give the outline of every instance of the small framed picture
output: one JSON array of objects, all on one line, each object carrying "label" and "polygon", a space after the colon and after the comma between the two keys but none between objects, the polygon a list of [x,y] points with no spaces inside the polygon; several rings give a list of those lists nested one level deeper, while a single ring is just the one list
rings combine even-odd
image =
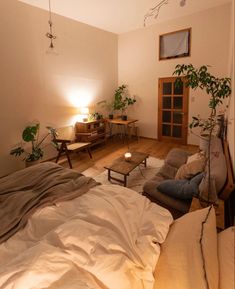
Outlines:
[{"label": "small framed picture", "polygon": [[175,58],[186,57],[190,56],[191,36],[191,28],[181,30],[172,32],[160,35],[159,38],[159,60],[171,59]]}]

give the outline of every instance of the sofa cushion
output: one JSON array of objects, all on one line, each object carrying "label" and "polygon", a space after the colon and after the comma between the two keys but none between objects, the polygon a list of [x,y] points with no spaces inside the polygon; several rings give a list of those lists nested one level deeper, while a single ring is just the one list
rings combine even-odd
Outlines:
[{"label": "sofa cushion", "polygon": [[202,156],[201,158],[185,164],[181,166],[178,170],[176,174],[175,179],[179,180],[182,179],[189,179],[196,175],[197,174],[203,172],[205,168],[206,160],[205,156]]},{"label": "sofa cushion", "polygon": [[203,173],[200,173],[192,178],[191,180],[181,179],[183,180],[165,180],[159,183],[160,184],[156,187],[159,191],[175,198],[187,200],[192,199],[192,197],[196,196],[197,197],[199,193],[199,189],[198,187],[203,177]]},{"label": "sofa cushion", "polygon": [[196,160],[198,160],[202,158],[205,158],[205,152],[203,151],[199,151],[201,152],[198,152],[192,155],[188,156],[187,160],[186,164],[187,162],[187,164],[192,162]]},{"label": "sofa cushion", "polygon": [[174,179],[178,169],[176,167],[172,166],[169,164],[165,162],[163,166],[162,166],[157,174],[158,175],[162,176],[165,179]]},{"label": "sofa cushion", "polygon": [[154,194],[157,189],[155,188],[164,180],[165,180],[161,175],[157,175],[155,176],[149,180],[145,182],[143,188],[143,192],[146,193],[151,196],[153,192],[153,196],[154,198]]},{"label": "sofa cushion", "polygon": [[173,149],[171,149],[167,156],[165,160],[165,163],[173,167],[178,168],[182,165],[185,164],[189,155],[189,153],[181,149],[175,148]]}]

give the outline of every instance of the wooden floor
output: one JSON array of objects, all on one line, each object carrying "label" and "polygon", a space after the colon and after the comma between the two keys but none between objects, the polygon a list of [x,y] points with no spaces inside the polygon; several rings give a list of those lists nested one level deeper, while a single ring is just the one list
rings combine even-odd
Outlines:
[{"label": "wooden floor", "polygon": [[[87,176],[94,177],[104,171],[104,166],[109,164],[115,159],[122,155],[128,151],[138,151],[147,153],[151,156],[161,159],[164,159],[169,151],[174,147],[178,147],[193,153],[197,151],[197,146],[189,145],[179,145],[172,143],[160,142],[156,140],[144,138],[140,138],[139,141],[135,140],[131,141],[128,148],[127,144],[124,144],[121,139],[117,138],[107,140],[105,144],[101,144],[91,149],[92,153],[92,159],[90,159],[88,153],[84,152],[75,153],[70,155],[72,163],[74,169],[80,172],[86,171]],[[68,163],[66,158],[61,159],[59,164],[65,167],[69,167]]]}]

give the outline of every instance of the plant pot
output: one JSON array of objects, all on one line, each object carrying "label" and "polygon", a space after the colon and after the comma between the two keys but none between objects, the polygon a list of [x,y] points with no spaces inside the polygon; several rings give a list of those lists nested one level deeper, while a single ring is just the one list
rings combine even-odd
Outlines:
[{"label": "plant pot", "polygon": [[127,119],[127,115],[122,115],[121,118],[122,120],[126,121]]},{"label": "plant pot", "polygon": [[30,167],[39,163],[40,163],[40,160],[36,160],[34,161],[25,161],[25,165],[26,169],[28,167]]}]

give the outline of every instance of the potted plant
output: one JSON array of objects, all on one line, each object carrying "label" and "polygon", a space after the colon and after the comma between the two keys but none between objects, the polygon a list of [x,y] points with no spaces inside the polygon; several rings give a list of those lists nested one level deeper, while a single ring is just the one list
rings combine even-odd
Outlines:
[{"label": "potted plant", "polygon": [[111,101],[103,100],[97,103],[102,109],[103,109],[109,113],[108,115],[109,119],[113,119],[114,105],[114,101]]},{"label": "potted plant", "polygon": [[200,115],[192,117],[192,120],[188,127],[191,129],[198,127],[201,128],[201,137],[207,138],[207,154],[208,152],[207,168],[209,177],[208,182],[208,186],[207,203],[209,203],[210,194],[211,190],[210,183],[211,170],[210,159],[210,155],[211,139],[217,125],[221,120],[221,115],[218,115],[217,112],[218,106],[223,103],[223,100],[228,97],[231,93],[231,78],[218,78],[214,76],[208,72],[208,66],[204,65],[196,69],[192,64],[187,65],[183,64],[182,65],[178,64],[175,68],[175,70],[173,74],[178,76],[176,80],[176,85],[182,81],[180,77],[185,77],[185,85],[195,90],[195,89],[199,88],[206,91],[206,92],[210,97],[208,105],[210,109],[210,112],[208,117],[204,119],[200,117]]},{"label": "potted plant", "polygon": [[122,113],[121,116],[123,120],[127,120],[126,110],[129,105],[133,105],[136,101],[136,99],[134,98],[129,97],[127,93],[127,86],[125,85],[120,85],[116,91],[115,89],[114,100],[114,105],[113,103],[114,110],[121,110]]},{"label": "potted plant", "polygon": [[103,119],[103,115],[98,112],[93,112],[95,113],[90,113],[88,116],[88,118],[90,121]]},{"label": "potted plant", "polygon": [[[54,138],[58,135],[55,129],[51,127],[47,127],[48,131],[48,132],[43,138],[39,140],[40,123],[37,123],[26,127],[23,131],[22,136],[24,143],[23,143],[10,151],[10,155],[19,156],[24,155],[23,159],[26,163],[26,167],[34,164],[38,162],[43,156],[43,144],[47,137],[50,135]],[[32,144],[30,148],[25,148],[25,147],[27,143],[28,143]]]}]

